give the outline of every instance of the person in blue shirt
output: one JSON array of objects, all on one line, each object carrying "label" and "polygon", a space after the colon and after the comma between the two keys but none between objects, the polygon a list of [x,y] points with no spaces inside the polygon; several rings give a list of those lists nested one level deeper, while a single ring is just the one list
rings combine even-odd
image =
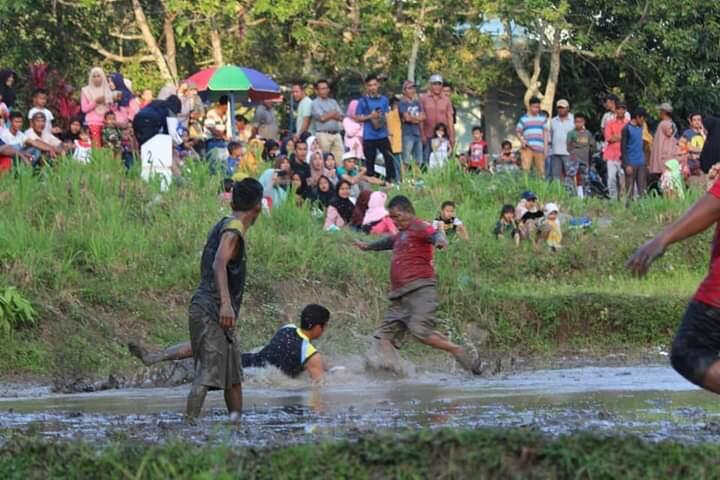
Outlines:
[{"label": "person in blue shirt", "polygon": [[394,183],[397,178],[389,138],[386,115],[390,112],[389,102],[386,96],[379,94],[380,84],[377,75],[369,75],[365,80],[367,94],[359,100],[354,120],[363,124],[363,150],[365,155],[367,175],[371,177],[375,176],[375,162],[378,151],[382,154],[385,161],[386,179],[388,183]]},{"label": "person in blue shirt", "polygon": [[643,137],[643,126],[647,114],[644,109],[638,108],[632,113],[631,120],[623,129],[621,135],[621,159],[625,172],[625,183],[627,190],[627,196],[628,200],[633,197],[633,193],[636,186],[636,193],[638,197],[644,195],[647,187],[647,170],[645,159]]}]

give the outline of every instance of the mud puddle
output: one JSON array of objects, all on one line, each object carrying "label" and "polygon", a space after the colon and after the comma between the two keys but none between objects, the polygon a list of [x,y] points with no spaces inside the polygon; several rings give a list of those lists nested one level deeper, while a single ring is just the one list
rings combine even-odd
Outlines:
[{"label": "mud puddle", "polygon": [[197,425],[186,425],[182,415],[188,387],[116,390],[90,394],[56,395],[36,390],[24,397],[0,399],[0,430],[31,431],[50,438],[80,439],[98,443],[114,438],[129,438],[153,442],[160,442],[178,438],[197,442],[220,441],[247,446],[269,446],[329,439],[354,438],[363,433],[382,431],[400,431],[419,428],[531,427],[553,435],[583,431],[638,435],[649,440],[673,439],[685,442],[720,441],[720,403],[717,397],[697,389],[666,366],[594,367],[538,371],[493,378],[472,378],[457,374],[418,372],[413,378],[401,380],[379,379],[345,371],[331,376],[327,385],[313,389],[302,381],[289,381],[276,374],[251,376],[245,390],[245,409],[241,424],[227,422],[221,394],[214,392],[209,395],[205,415]]}]

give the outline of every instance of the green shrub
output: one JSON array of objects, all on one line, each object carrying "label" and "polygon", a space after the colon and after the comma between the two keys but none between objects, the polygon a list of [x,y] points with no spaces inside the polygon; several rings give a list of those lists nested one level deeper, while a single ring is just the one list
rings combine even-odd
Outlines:
[{"label": "green shrub", "polygon": [[31,304],[16,288],[11,286],[0,290],[0,333],[7,335],[20,327],[33,325],[36,323],[35,312]]}]

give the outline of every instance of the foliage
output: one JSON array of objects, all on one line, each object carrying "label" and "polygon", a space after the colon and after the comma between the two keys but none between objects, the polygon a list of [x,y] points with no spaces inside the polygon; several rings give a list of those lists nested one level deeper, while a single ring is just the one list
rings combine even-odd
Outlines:
[{"label": "foliage", "polygon": [[559,478],[660,478],[683,479],[715,478],[718,473],[717,457],[720,450],[716,444],[690,445],[672,442],[651,443],[632,437],[582,434],[550,438],[529,429],[508,430],[421,431],[399,435],[379,435],[365,436],[356,441],[326,442],[261,450],[231,447],[223,443],[203,445],[175,442],[153,446],[118,440],[103,448],[83,442],[53,442],[16,434],[9,436],[0,449],[0,474],[6,479],[45,478],[131,478],[142,480],[169,478],[311,479],[364,478]]},{"label": "foliage", "polygon": [[0,290],[0,334],[7,335],[19,327],[33,325],[37,322],[35,317],[36,313],[31,304],[15,287],[5,287],[4,290]]}]

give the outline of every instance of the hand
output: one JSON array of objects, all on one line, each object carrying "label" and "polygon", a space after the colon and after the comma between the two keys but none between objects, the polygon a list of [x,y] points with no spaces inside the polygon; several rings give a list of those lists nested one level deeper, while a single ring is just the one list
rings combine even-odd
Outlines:
[{"label": "hand", "polygon": [[528,143],[526,139],[524,138],[521,139],[521,144],[522,148],[526,148],[528,147]]},{"label": "hand", "polygon": [[221,327],[225,329],[231,329],[234,327],[235,317],[235,313],[232,307],[229,303],[222,303],[219,314],[219,322]]},{"label": "hand", "polygon": [[436,245],[435,245],[438,250],[443,250],[448,247],[448,241],[443,239],[436,242]]},{"label": "hand", "polygon": [[380,115],[380,112],[376,110],[373,110],[369,115],[371,119],[375,120],[379,119]]},{"label": "hand", "polygon": [[96,98],[95,103],[98,104],[105,104],[106,100],[104,96],[100,96]]},{"label": "hand", "polygon": [[353,244],[354,247],[359,249],[363,251],[366,251],[368,248],[368,243],[358,240],[354,240],[352,244]]},{"label": "hand", "polygon": [[659,238],[656,238],[646,243],[635,252],[626,263],[626,267],[635,275],[641,277],[645,275],[653,262],[664,254],[665,246]]}]

